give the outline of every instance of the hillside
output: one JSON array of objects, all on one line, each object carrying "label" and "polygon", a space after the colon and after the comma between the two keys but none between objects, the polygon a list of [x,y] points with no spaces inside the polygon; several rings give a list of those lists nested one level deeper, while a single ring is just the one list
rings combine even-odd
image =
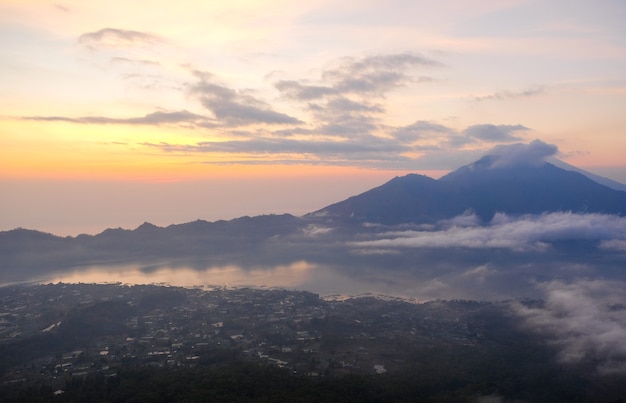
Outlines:
[{"label": "hillside", "polygon": [[462,167],[436,180],[424,176],[412,174],[402,177],[397,177],[379,187],[326,207],[311,214],[313,216],[324,216],[339,220],[379,223],[389,225],[408,223],[433,223],[442,219],[450,218],[469,212],[474,212],[486,223],[499,211],[510,215],[533,214],[566,211],[577,213],[590,213],[626,215],[626,192],[615,190],[594,181],[581,173],[559,168],[549,163],[520,166],[494,166],[494,157],[487,156],[475,162]]}]

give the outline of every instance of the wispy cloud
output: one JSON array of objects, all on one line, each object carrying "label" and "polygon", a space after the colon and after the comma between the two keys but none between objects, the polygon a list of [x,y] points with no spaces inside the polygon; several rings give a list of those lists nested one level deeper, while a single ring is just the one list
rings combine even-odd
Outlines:
[{"label": "wispy cloud", "polygon": [[283,96],[289,99],[301,101],[307,101],[322,98],[328,95],[338,94],[334,88],[318,85],[309,85],[293,80],[282,80],[275,83],[275,87],[280,91]]},{"label": "wispy cloud", "polygon": [[[347,57],[334,60],[314,78],[274,81],[272,89],[278,91],[278,97],[271,98],[262,90],[251,88],[237,88],[211,72],[195,69],[187,65],[182,65],[193,78],[189,81],[163,84],[161,76],[141,72],[125,73],[121,76],[147,89],[162,88],[183,92],[188,101],[194,102],[207,114],[197,114],[184,109],[177,111],[154,111],[141,116],[122,117],[110,116],[23,116],[25,120],[75,123],[80,124],[175,125],[199,130],[219,129],[220,141],[205,141],[194,144],[144,143],[148,147],[158,148],[167,153],[181,152],[201,154],[230,153],[238,163],[261,163],[261,156],[268,163],[302,163],[336,165],[355,164],[359,166],[393,169],[454,169],[461,163],[469,163],[487,147],[519,140],[528,128],[520,124],[512,125],[478,124],[460,131],[434,121],[418,120],[407,125],[388,125],[386,115],[388,106],[387,95],[393,90],[427,81],[425,70],[441,68],[443,63],[412,52],[402,52],[360,57]],[[158,42],[159,38],[144,32],[107,28],[81,36],[82,43],[127,45]],[[140,68],[161,65],[152,59],[123,54],[110,58],[110,63]],[[289,112],[283,111],[285,101],[289,102]]]},{"label": "wispy cloud", "polygon": [[69,13],[71,12],[70,8],[66,6],[61,4],[55,3],[54,6],[54,8],[65,13]]},{"label": "wispy cloud", "polygon": [[165,42],[162,38],[154,34],[139,31],[113,28],[104,28],[97,31],[84,33],[78,37],[79,43],[87,47],[92,48],[104,47],[109,48],[140,46],[159,44]]},{"label": "wispy cloud", "polygon": [[620,239],[614,239],[612,240],[606,240],[601,242],[600,244],[600,248],[610,250],[626,251],[626,240]]},{"label": "wispy cloud", "polygon": [[415,67],[439,67],[444,65],[438,61],[408,52],[394,54],[369,56],[361,58],[346,57],[340,60],[337,66],[323,70],[320,75],[319,84],[311,85],[309,79],[297,80],[282,80],[275,83],[275,87],[287,98],[300,101],[308,101],[334,95],[349,94],[355,94],[373,96],[381,96],[393,89],[414,82],[421,82],[428,81],[425,76],[416,77],[411,73]]},{"label": "wispy cloud", "polygon": [[111,59],[111,63],[131,64],[132,65],[142,65],[157,66],[161,64],[157,61],[150,60],[144,59],[137,59],[122,57],[114,57]]},{"label": "wispy cloud", "polygon": [[301,140],[290,138],[253,138],[251,139],[209,142],[203,142],[192,145],[181,145],[161,143],[144,145],[161,149],[165,152],[188,153],[222,153],[245,154],[267,157],[271,155],[285,157],[289,154],[298,154],[300,157],[290,156],[291,160],[280,160],[284,163],[300,163],[308,161],[312,163],[342,164],[342,162],[353,162],[360,161],[366,164],[379,164],[396,162],[404,160],[398,154],[406,150],[394,142],[379,138],[362,138],[358,140],[337,141],[331,140]]},{"label": "wispy cloud", "polygon": [[381,96],[393,89],[418,80],[409,73],[409,70],[417,66],[428,67],[440,67],[443,63],[411,53],[399,53],[397,54],[371,56],[358,59],[350,58],[345,58],[340,66],[326,70],[321,74],[324,80],[330,82],[333,88],[340,92],[375,95]]},{"label": "wispy cloud", "polygon": [[[153,143],[143,145],[162,149],[165,152],[176,152],[208,154],[213,153],[247,154],[268,157],[273,154],[275,158],[267,159],[267,163],[275,163],[278,159],[282,164],[301,163],[336,165],[356,164],[363,167],[370,167],[396,169],[448,169],[457,168],[460,162],[469,163],[485,154],[484,150],[476,149],[464,150],[459,148],[474,141],[464,135],[444,126],[427,122],[418,122],[412,127],[396,129],[394,138],[369,134],[377,126],[369,121],[351,121],[347,116],[344,120],[328,124],[320,128],[309,129],[298,125],[290,128],[270,131],[254,130],[230,130],[231,135],[241,138],[234,140],[206,141],[193,144]],[[530,146],[525,144],[511,145],[512,149],[509,154],[499,149],[500,155],[494,158],[493,164],[511,164],[519,159],[529,163],[534,161],[531,157],[541,158],[555,153],[541,153],[543,143],[547,148],[553,147],[539,141],[536,145]],[[440,145],[420,144],[410,140],[421,138],[430,141],[439,141]],[[219,126],[218,121],[207,121],[199,125],[207,125]],[[253,161],[237,160],[238,163],[251,163]],[[417,157],[411,156],[415,153],[423,153]]]},{"label": "wispy cloud", "polygon": [[494,92],[486,95],[474,96],[473,100],[478,102],[485,101],[501,101],[509,99],[524,98],[536,96],[545,93],[545,87],[541,86],[532,87],[522,91],[517,91],[503,90]]},{"label": "wispy cloud", "polygon": [[269,104],[253,96],[250,91],[240,90],[235,90],[219,83],[212,74],[203,72],[195,72],[200,81],[190,86],[189,91],[193,96],[197,97],[203,106],[211,112],[222,125],[232,127],[243,126],[255,124],[295,124],[302,123],[299,119],[277,111],[273,110]]},{"label": "wispy cloud", "polygon": [[392,131],[392,135],[398,140],[404,143],[411,143],[417,140],[429,139],[432,140],[434,136],[449,136],[450,134],[454,134],[454,130],[448,127],[428,121],[420,120],[406,126],[396,128]]},{"label": "wispy cloud", "polygon": [[439,67],[443,63],[409,52],[399,53],[368,56],[359,58],[347,57],[337,60],[333,66],[322,70],[316,79],[282,80],[277,81],[273,84],[283,98],[301,103],[304,111],[311,113],[314,119],[310,123],[312,133],[324,135],[344,137],[354,135],[380,135],[387,129],[380,122],[386,110],[384,99],[386,94],[397,88],[421,82],[427,81],[428,77],[415,75],[417,69]]},{"label": "wispy cloud", "polygon": [[151,125],[174,124],[186,123],[189,124],[202,124],[207,125],[209,121],[206,117],[192,113],[186,110],[169,112],[157,111],[140,117],[122,118],[117,118],[93,116],[73,118],[58,116],[35,116],[23,117],[24,120],[59,122],[64,122],[86,124],[118,124],[141,125]]},{"label": "wispy cloud", "polygon": [[513,133],[524,132],[531,129],[519,124],[515,125],[504,125],[482,124],[467,127],[463,132],[464,135],[483,141],[490,142],[509,142],[520,141],[523,139]]}]

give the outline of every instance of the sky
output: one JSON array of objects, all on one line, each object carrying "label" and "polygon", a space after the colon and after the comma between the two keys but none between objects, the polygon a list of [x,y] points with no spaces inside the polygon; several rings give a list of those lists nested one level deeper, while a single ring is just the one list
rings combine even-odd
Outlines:
[{"label": "sky", "polygon": [[305,214],[382,184],[395,176],[416,172],[436,177],[475,160],[492,148],[539,140],[555,147],[558,159],[626,184],[626,26],[626,3],[620,0],[551,0],[333,1],[299,2],[277,1],[59,1],[53,2],[0,0],[0,217],[0,231],[23,226],[61,235],[94,234],[110,227],[134,228],[146,220],[160,226],[202,219],[215,220],[270,213]]}]

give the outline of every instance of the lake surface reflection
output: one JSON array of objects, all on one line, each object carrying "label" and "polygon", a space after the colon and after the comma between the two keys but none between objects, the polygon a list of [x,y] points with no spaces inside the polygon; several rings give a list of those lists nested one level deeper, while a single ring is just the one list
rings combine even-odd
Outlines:
[{"label": "lake surface reflection", "polygon": [[209,287],[234,287],[281,288],[310,291],[325,297],[332,296],[349,296],[369,294],[385,295],[412,300],[425,300],[429,299],[415,280],[408,277],[391,279],[368,276],[350,276],[334,268],[314,264],[304,261],[299,261],[291,264],[265,268],[244,268],[233,265],[206,268],[202,270],[180,267],[173,268],[169,267],[148,268],[140,266],[95,266],[78,270],[65,272],[37,280],[38,283],[112,283],[135,284],[164,284],[173,286],[192,287],[204,286]]}]

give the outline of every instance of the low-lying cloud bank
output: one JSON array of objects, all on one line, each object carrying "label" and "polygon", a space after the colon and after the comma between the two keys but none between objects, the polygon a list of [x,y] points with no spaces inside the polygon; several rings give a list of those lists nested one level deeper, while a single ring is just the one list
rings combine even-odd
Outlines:
[{"label": "low-lying cloud bank", "polygon": [[518,304],[513,305],[514,310],[523,320],[524,325],[529,329],[542,335],[560,350],[560,359],[565,363],[593,362],[600,374],[626,373],[626,303],[626,284],[622,282],[598,280],[583,280],[570,283],[554,281],[539,285],[545,292],[545,306],[538,308],[531,308]]},{"label": "low-lying cloud bank", "polygon": [[350,243],[353,248],[361,249],[433,248],[502,248],[517,251],[540,251],[549,248],[551,242],[568,241],[597,241],[600,247],[608,249],[626,249],[626,217],[598,214],[578,214],[565,212],[515,217],[500,213],[496,214],[488,225],[480,225],[480,220],[474,215],[461,216],[451,220],[443,221],[433,230],[423,231],[400,231],[386,232],[379,235],[380,239]]}]

